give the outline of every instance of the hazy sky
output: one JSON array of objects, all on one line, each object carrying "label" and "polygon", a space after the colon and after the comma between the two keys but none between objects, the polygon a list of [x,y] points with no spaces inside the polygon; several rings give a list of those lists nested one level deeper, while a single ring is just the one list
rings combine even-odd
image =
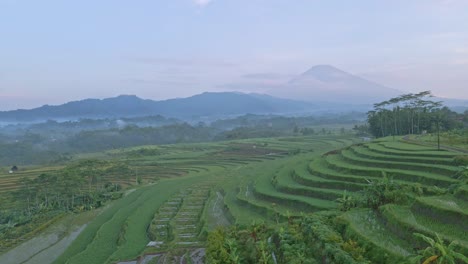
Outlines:
[{"label": "hazy sky", "polygon": [[160,99],[188,96],[205,91],[223,91],[235,89],[246,92],[261,92],[266,85],[281,83],[317,64],[329,64],[387,86],[405,91],[431,90],[438,96],[468,99],[468,0],[276,0],[81,0],[77,1],[49,0],[0,0],[0,110],[32,107],[86,98],[101,98],[124,94],[135,94],[143,98]]}]

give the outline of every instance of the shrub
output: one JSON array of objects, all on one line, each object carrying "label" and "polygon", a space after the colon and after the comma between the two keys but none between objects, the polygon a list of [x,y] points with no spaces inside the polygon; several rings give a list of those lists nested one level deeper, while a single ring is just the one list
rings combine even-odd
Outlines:
[{"label": "shrub", "polygon": [[[468,263],[468,258],[462,254],[455,251],[456,242],[452,242],[448,245],[445,245],[444,241],[441,239],[437,233],[436,234],[434,239],[419,233],[414,233],[414,236],[418,237],[424,241],[428,244],[427,248],[419,251],[419,255],[415,256],[410,260],[414,263],[419,263],[423,260],[423,263],[438,263],[443,264]],[[460,260],[461,262],[456,261]]]},{"label": "shrub", "polygon": [[365,188],[362,193],[362,198],[361,202],[363,206],[368,207],[374,209],[378,209],[382,205],[390,203],[402,204],[408,201],[409,195],[408,195],[411,189],[396,182],[391,177],[387,177],[386,173],[382,171],[383,178],[380,180],[376,180],[374,181],[368,180],[369,184]]},{"label": "shrub", "polygon": [[460,166],[468,166],[468,155],[458,155],[460,156],[455,156],[453,160],[454,164]]}]

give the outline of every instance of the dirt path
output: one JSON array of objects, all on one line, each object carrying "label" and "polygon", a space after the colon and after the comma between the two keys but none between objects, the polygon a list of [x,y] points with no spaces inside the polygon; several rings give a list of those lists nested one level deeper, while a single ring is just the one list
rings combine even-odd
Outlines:
[{"label": "dirt path", "polygon": [[248,197],[252,194],[250,190],[250,186],[248,185],[246,186],[245,197],[249,198]]},{"label": "dirt path", "polygon": [[79,215],[70,215],[66,216],[37,236],[23,243],[0,256],[0,263],[5,264],[35,264],[50,263],[54,261],[73,241],[85,227],[87,223],[103,210],[102,209],[83,213]]},{"label": "dirt path", "polygon": [[79,227],[74,230],[67,236],[63,238],[55,244],[49,247],[35,255],[31,257],[28,261],[24,262],[26,264],[35,264],[48,263],[52,260],[54,260],[60,256],[65,250],[84,229],[86,226],[86,224]]},{"label": "dirt path", "polygon": [[217,226],[228,226],[231,224],[224,214],[224,197],[219,191],[215,193],[217,196],[212,208],[211,209],[211,213],[215,221]]},{"label": "dirt path", "polygon": [[27,241],[21,244],[15,248],[11,250],[0,256],[0,263],[5,264],[12,264],[25,263],[29,259],[35,255],[45,250],[50,246],[55,244],[60,241],[60,237],[63,232],[65,232],[65,228],[61,226],[54,226],[46,232]]},{"label": "dirt path", "polygon": [[[433,147],[437,148],[437,144],[433,144],[429,142],[426,142],[415,139],[411,139],[409,136],[405,136],[404,138],[403,136],[403,140],[409,142],[420,145]],[[468,150],[466,149],[460,148],[444,145],[440,145],[441,150],[442,149],[451,151],[455,152],[468,153]]]}]

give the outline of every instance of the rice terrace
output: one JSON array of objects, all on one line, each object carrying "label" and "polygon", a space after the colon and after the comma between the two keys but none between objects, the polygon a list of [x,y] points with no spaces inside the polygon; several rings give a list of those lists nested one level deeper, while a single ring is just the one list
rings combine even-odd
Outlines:
[{"label": "rice terrace", "polygon": [[[306,136],[249,139],[210,143],[181,144],[124,148],[86,155],[85,159],[70,162],[69,169],[91,167],[84,171],[104,178],[96,181],[97,186],[106,181],[123,187],[121,191],[111,192],[115,197],[108,202],[83,225],[69,228],[81,228],[75,239],[57,248],[70,234],[63,230],[53,238],[38,234],[44,240],[32,242],[27,254],[14,249],[1,256],[1,263],[37,263],[54,260],[54,263],[205,263],[244,263],[242,259],[254,258],[257,263],[323,263],[402,263],[427,246],[427,240],[434,241],[466,255],[468,251],[468,187],[466,183],[466,173],[456,164],[457,160],[467,160],[462,150],[438,150],[413,136],[388,137],[367,141],[352,135],[316,135]],[[28,167],[14,175],[2,173],[0,185],[4,194],[26,187],[17,179],[31,179],[65,171],[63,166]],[[35,236],[36,231],[32,228],[18,238],[8,239],[8,232],[2,234],[2,251]],[[63,212],[43,220],[33,228],[46,229],[54,223],[63,223],[68,218]],[[56,259],[44,257],[54,250],[61,252]],[[73,208],[73,214],[83,214],[84,209]],[[301,247],[312,247],[312,251],[301,251]],[[365,206],[360,206],[358,199],[364,199]]]},{"label": "rice terrace", "polygon": [[354,1],[266,0],[17,1],[0,0],[0,264],[468,264],[468,0]]}]

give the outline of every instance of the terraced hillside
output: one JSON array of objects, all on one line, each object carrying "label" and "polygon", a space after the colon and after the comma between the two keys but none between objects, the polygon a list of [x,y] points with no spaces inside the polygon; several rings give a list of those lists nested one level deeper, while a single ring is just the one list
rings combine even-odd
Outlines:
[{"label": "terraced hillside", "polygon": [[[223,201],[229,199],[232,193],[223,190],[224,184],[229,182],[233,188],[238,188],[239,182],[252,181],[251,174],[243,173],[239,175],[235,174],[251,167],[260,170],[265,167],[273,169],[279,164],[296,156],[307,153],[312,155],[354,143],[350,136],[327,136],[319,136],[267,139],[252,139],[214,143],[184,144],[139,147],[77,156],[71,163],[89,160],[100,160],[119,165],[100,177],[101,182],[119,183],[124,187],[140,186],[136,190],[117,201],[91,222],[57,262],[80,263],[100,263],[131,259],[141,254],[163,254],[165,259],[179,258],[193,254],[195,258],[203,253],[200,249],[204,242],[207,229],[218,225],[238,221],[250,221],[251,217],[256,215],[264,219],[264,214],[254,213],[235,202],[240,213],[249,216],[243,219],[235,218],[236,213],[223,206]],[[0,175],[0,180],[12,177],[18,183],[20,174],[34,179],[42,173],[60,173],[61,166],[47,168],[20,168],[19,172],[13,175],[5,174]],[[48,245],[40,245],[35,253],[35,249],[31,249],[33,255],[16,257],[34,259],[36,254],[48,250]],[[274,210],[282,210],[284,214],[288,209],[278,204]],[[168,203],[174,203],[180,198],[178,206],[168,206]],[[269,174],[263,174],[262,179],[268,179]],[[305,201],[304,205],[306,209],[310,201]],[[18,188],[18,184],[13,184],[13,189]],[[176,251],[167,252],[168,247]],[[28,239],[27,233],[22,239]]]},{"label": "terraced hillside", "polygon": [[304,185],[292,179],[292,173],[301,168],[305,169],[306,164],[312,159],[319,157],[324,152],[351,145],[360,139],[328,137],[330,138],[316,138],[305,140],[298,138],[285,138],[278,141],[290,145],[298,143],[311,148],[307,151],[298,151],[286,158],[263,162],[260,167],[254,164],[239,166],[233,170],[228,171],[228,180],[222,184],[222,188],[226,192],[225,199],[226,206],[229,210],[238,224],[248,224],[255,220],[264,220],[272,222],[279,222],[289,215],[298,215],[302,212],[311,212],[336,208],[335,199],[341,196],[341,191],[329,191]]},{"label": "terraced hillside", "polygon": [[[365,175],[369,177],[379,176],[377,169],[385,172],[399,182],[421,187],[422,197],[417,197],[413,203],[408,205],[398,205],[390,204],[380,207],[378,211],[364,210],[358,210],[347,213],[342,217],[348,224],[348,235],[357,239],[367,241],[366,248],[375,254],[388,253],[388,263],[394,261],[400,261],[415,253],[413,249],[418,248],[423,248],[425,244],[412,233],[420,233],[430,237],[435,237],[437,233],[446,243],[457,241],[461,252],[467,255],[468,251],[468,211],[465,188],[467,182],[462,182],[456,177],[461,168],[454,165],[453,158],[461,153],[446,151],[437,151],[432,147],[421,146],[400,142],[393,142],[384,141],[351,147],[336,155],[332,160],[335,164],[335,171]],[[446,194],[446,188],[455,189],[455,194]],[[325,156],[325,160],[330,158]]]},{"label": "terraced hillside", "polygon": [[[255,208],[245,200],[243,205],[238,195],[233,203],[229,203],[227,199],[232,199],[232,193],[226,186],[236,189],[241,188],[238,182],[251,181],[257,177],[268,178],[265,168],[276,170],[278,165],[287,162],[301,153],[319,153],[325,149],[329,150],[335,147],[350,145],[356,138],[329,136],[327,137],[290,138],[244,140],[240,142],[231,143],[229,149],[211,154],[211,161],[197,163],[202,167],[207,168],[198,172],[204,174],[211,175],[211,182],[184,189],[166,200],[165,204],[158,209],[151,222],[148,229],[149,242],[143,254],[145,259],[160,263],[191,261],[199,264],[205,252],[205,237],[207,228],[219,225],[219,214],[223,214],[224,224],[235,223],[248,223],[254,219],[264,221],[273,221],[257,210],[262,207],[265,213],[282,210],[282,214],[275,214],[280,221],[289,209],[280,205],[269,208],[271,203],[264,201],[258,200]],[[249,158],[246,154],[250,152],[256,153],[256,157]],[[264,171],[259,175],[251,174],[259,171]],[[208,197],[212,197],[209,203]],[[335,203],[329,202],[330,206]]]},{"label": "terraced hillside", "polygon": [[[226,201],[228,206],[233,208],[233,212],[240,211],[239,204],[270,219],[284,219],[288,216],[337,208],[336,200],[343,196],[344,190],[348,195],[355,196],[370,183],[380,180],[384,171],[388,178],[393,179],[400,184],[411,186],[419,191],[421,196],[416,198],[414,203],[406,205],[389,204],[381,207],[376,211],[369,209],[356,209],[344,214],[340,219],[347,226],[344,236],[359,241],[366,249],[369,255],[386,255],[387,264],[402,261],[415,253],[415,249],[423,247],[424,243],[412,234],[416,232],[432,237],[438,235],[447,242],[458,241],[461,252],[468,253],[468,216],[466,184],[456,178],[461,169],[453,163],[454,157],[462,153],[447,151],[438,151],[432,147],[418,145],[390,139],[383,139],[367,143],[362,143],[323,153],[312,153],[302,154],[286,160],[284,163],[278,162],[270,168],[263,168],[251,181],[247,180],[236,189],[235,201],[232,197]],[[238,222],[244,224],[243,215],[239,213]],[[446,192],[447,188],[456,190],[454,195]],[[248,170],[241,173],[249,174]]]},{"label": "terraced hillside", "polygon": [[[391,138],[368,142],[351,136],[324,136],[298,137],[267,139],[254,139],[202,144],[181,144],[161,146],[148,146],[91,154],[81,157],[125,162],[130,169],[130,175],[112,174],[106,175],[108,180],[120,183],[125,186],[135,186],[140,178],[139,187],[113,203],[92,221],[55,263],[114,263],[129,261],[136,263],[183,263],[187,262],[202,263],[205,252],[206,232],[217,226],[235,224],[250,224],[254,221],[260,221],[270,224],[282,223],[295,217],[321,211],[335,211],[341,207],[337,201],[345,193],[355,198],[371,183],[382,179],[382,172],[400,184],[412,186],[421,193],[412,203],[403,205],[387,204],[375,210],[356,208],[340,214],[336,221],[342,226],[341,238],[356,241],[365,249],[367,259],[382,262],[382,255],[387,263],[399,263],[415,253],[416,249],[423,247],[423,242],[412,235],[416,232],[433,237],[437,232],[444,241],[459,240],[461,251],[466,253],[468,230],[467,186],[455,176],[461,169],[453,164],[453,158],[461,153],[436,150],[432,147],[410,144],[399,139],[395,142]],[[34,170],[22,170],[34,178]],[[445,190],[456,190],[454,194]]]},{"label": "terraced hillside", "polygon": [[[368,143],[362,143],[351,145],[353,141],[330,141],[325,144],[321,142],[313,142],[315,151],[301,154],[281,160],[277,160],[257,171],[254,167],[240,168],[240,172],[230,172],[234,175],[248,175],[252,177],[245,177],[237,187],[237,193],[236,198],[242,203],[250,200],[254,208],[263,202],[271,206],[273,202],[275,206],[285,205],[292,212],[309,211],[329,209],[337,206],[333,202],[342,195],[345,190],[350,193],[356,192],[363,189],[369,181],[381,179],[383,173],[399,182],[419,186],[424,190],[431,190],[434,186],[447,187],[460,182],[453,176],[461,169],[453,164],[453,158],[460,153],[445,151],[438,151],[430,147],[421,146],[398,141],[396,142],[385,140]],[[346,146],[342,149],[327,151],[330,144],[335,148]],[[301,210],[301,205],[305,210]]]}]

